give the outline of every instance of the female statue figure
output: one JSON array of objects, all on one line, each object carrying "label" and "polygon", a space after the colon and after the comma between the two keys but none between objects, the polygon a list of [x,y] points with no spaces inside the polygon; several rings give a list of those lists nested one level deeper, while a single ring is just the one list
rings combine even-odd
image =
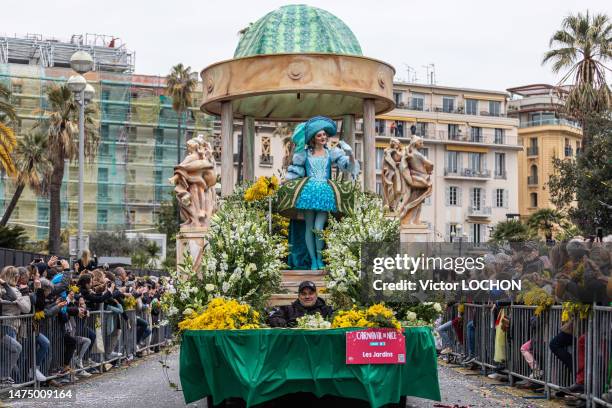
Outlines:
[{"label": "female statue figure", "polygon": [[404,151],[399,166],[400,173],[403,187],[402,198],[397,209],[402,225],[421,225],[420,219],[421,207],[424,200],[432,194],[432,183],[430,177],[433,171],[433,163],[417,150],[423,146],[423,138],[413,135],[409,145]]},{"label": "female statue figure", "polygon": [[384,202],[391,212],[395,210],[401,198],[402,186],[402,182],[399,170],[399,166],[403,153],[403,149],[400,141],[396,138],[391,138],[389,147],[385,149],[382,171],[382,186]]},{"label": "female statue figure", "polygon": [[199,136],[187,142],[187,155],[183,161],[174,168],[174,176],[168,180],[175,186],[181,217],[185,221],[180,227],[207,227],[215,207],[216,197],[214,189],[216,182],[216,177],[210,145]]},{"label": "female statue figure", "polygon": [[[303,239],[305,243],[310,260],[310,269],[322,269],[324,266],[321,255],[323,247],[323,241],[319,236],[326,223],[329,213],[344,213],[352,204],[352,189],[348,189],[345,185],[351,183],[341,183],[331,179],[331,171],[332,165],[337,166],[339,170],[356,176],[359,171],[359,165],[354,159],[351,147],[344,142],[340,141],[337,147],[330,149],[327,145],[328,137],[336,134],[337,130],[335,122],[327,117],[317,116],[297,126],[292,137],[295,146],[293,158],[286,177],[287,181],[279,191],[279,212],[291,216],[292,209],[303,216],[305,224]],[[290,242],[292,246],[292,256],[299,243],[294,231],[290,231]],[[290,227],[292,230],[297,226],[293,222]]]}]

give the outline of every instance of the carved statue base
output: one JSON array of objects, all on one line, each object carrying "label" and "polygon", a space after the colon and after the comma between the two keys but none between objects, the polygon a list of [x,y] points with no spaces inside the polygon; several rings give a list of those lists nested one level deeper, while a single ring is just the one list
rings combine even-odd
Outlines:
[{"label": "carved statue base", "polygon": [[418,224],[416,225],[400,225],[400,243],[424,243],[432,241],[431,232],[426,224]]},{"label": "carved statue base", "polygon": [[194,261],[194,270],[198,270],[203,256],[203,252],[206,242],[204,238],[207,228],[205,227],[182,227],[176,239],[177,255],[177,265],[182,263],[184,260],[184,254],[187,249]]}]

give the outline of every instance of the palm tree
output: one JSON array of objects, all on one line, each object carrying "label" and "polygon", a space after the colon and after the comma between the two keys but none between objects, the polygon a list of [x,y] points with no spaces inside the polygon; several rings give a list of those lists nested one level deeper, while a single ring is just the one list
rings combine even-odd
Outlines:
[{"label": "palm tree", "polygon": [[35,132],[26,135],[17,142],[17,146],[15,152],[17,174],[16,179],[16,190],[0,222],[0,226],[6,225],[26,185],[35,192],[40,193],[42,189],[42,182],[49,173],[52,167],[47,155],[47,136],[41,132]]},{"label": "palm tree", "polygon": [[[79,113],[79,106],[75,100],[72,93],[66,85],[54,85],[48,90],[47,95],[49,110],[44,112],[45,119],[34,126],[44,126],[48,138],[49,158],[53,166],[49,182],[50,210],[48,248],[50,254],[59,254],[61,239],[61,215],[60,196],[65,160],[73,160],[78,157]],[[93,116],[95,109],[91,104],[85,107],[85,155],[91,158],[95,154],[99,140],[97,126]]]},{"label": "palm tree", "polygon": [[526,224],[533,232],[538,233],[543,230],[546,239],[549,241],[553,239],[553,229],[556,224],[565,230],[568,224],[565,220],[566,216],[558,210],[546,208],[538,210],[529,216],[530,217],[526,220]]},{"label": "palm tree", "polygon": [[529,240],[532,236],[527,226],[518,220],[510,220],[506,221],[502,221],[496,224],[490,237],[491,242],[500,244],[508,242],[520,242]]},{"label": "palm tree", "polygon": [[13,176],[15,173],[15,166],[11,154],[16,145],[16,136],[13,128],[9,126],[10,122],[16,123],[18,120],[16,112],[9,100],[10,96],[10,91],[4,85],[0,84],[0,169],[3,169],[9,176]]},{"label": "palm tree", "polygon": [[561,84],[565,83],[573,75],[573,85],[567,97],[565,106],[568,113],[584,123],[585,117],[594,112],[605,112],[610,109],[611,101],[610,91],[606,83],[605,72],[609,69],[605,64],[612,56],[612,26],[607,15],[603,14],[591,15],[587,10],[586,14],[569,15],[563,19],[561,29],[554,33],[549,44],[552,49],[545,53],[542,64],[553,62],[552,68],[553,72],[558,73],[563,70],[568,70],[561,80]]},{"label": "palm tree", "polygon": [[191,67],[184,67],[182,62],[172,67],[170,74],[166,78],[166,92],[172,99],[172,106],[178,117],[177,142],[177,163],[181,162],[180,150],[181,132],[181,126],[184,112],[192,105],[192,96],[198,81],[192,77]]}]

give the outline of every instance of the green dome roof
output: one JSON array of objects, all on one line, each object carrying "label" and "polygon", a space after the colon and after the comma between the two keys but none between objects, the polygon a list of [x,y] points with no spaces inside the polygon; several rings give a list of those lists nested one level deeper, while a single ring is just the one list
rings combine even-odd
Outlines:
[{"label": "green dome roof", "polygon": [[325,10],[305,5],[288,5],[271,12],[249,26],[243,34],[234,54],[234,58],[266,54],[293,53],[329,53],[351,55],[362,55],[361,47],[354,34],[345,23],[335,16]]}]

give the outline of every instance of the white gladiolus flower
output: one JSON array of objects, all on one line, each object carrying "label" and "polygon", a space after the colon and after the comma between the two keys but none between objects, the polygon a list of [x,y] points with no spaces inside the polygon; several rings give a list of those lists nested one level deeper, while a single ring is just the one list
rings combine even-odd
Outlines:
[{"label": "white gladiolus flower", "polygon": [[228,293],[226,292],[230,289],[230,285],[229,282],[223,282],[222,287],[223,294],[224,293]]},{"label": "white gladiolus flower", "polygon": [[442,312],[442,308],[440,304],[438,303],[434,303],[434,310],[436,310],[436,312],[440,313]]},{"label": "white gladiolus flower", "polygon": [[179,312],[178,308],[173,305],[169,307],[168,311],[168,315],[172,316],[177,314]]},{"label": "white gladiolus flower", "polygon": [[215,288],[216,288],[214,284],[213,284],[210,283],[205,285],[205,289],[207,292],[211,292],[215,290]]},{"label": "white gladiolus flower", "polygon": [[406,319],[409,321],[416,321],[417,317],[416,313],[411,311],[408,311],[406,315]]}]

